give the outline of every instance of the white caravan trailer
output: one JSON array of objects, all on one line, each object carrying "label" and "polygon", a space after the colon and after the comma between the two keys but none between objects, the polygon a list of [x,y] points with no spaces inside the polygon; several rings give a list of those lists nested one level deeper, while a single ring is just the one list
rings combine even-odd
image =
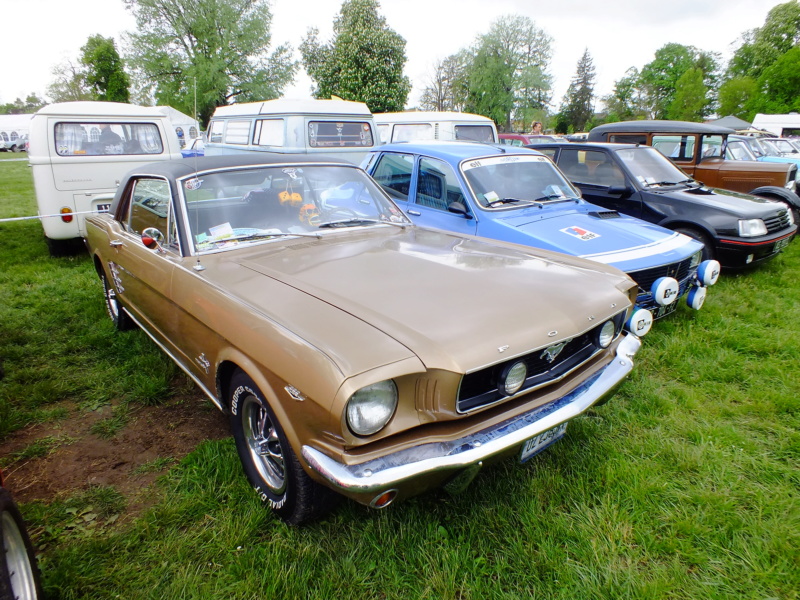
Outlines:
[{"label": "white caravan trailer", "polygon": [[379,144],[374,128],[373,117],[366,104],[338,99],[323,100],[315,99],[296,100],[278,99],[266,101],[235,104],[217,108],[207,128],[205,148],[205,155],[231,154],[249,152],[259,152],[316,154],[339,157],[358,164],[367,153]]},{"label": "white caravan trailer", "polygon": [[768,131],[778,137],[800,137],[800,114],[796,113],[782,114],[762,114],[760,113],[756,115],[752,124],[753,128],[760,129]]},{"label": "white caravan trailer", "polygon": [[138,166],[155,161],[181,158],[179,142],[175,131],[162,107],[143,107],[121,103],[88,101],[57,103],[44,107],[35,113],[30,123],[30,145],[28,157],[32,170],[39,213],[50,253],[55,256],[74,250],[76,240],[85,234],[83,213],[107,210],[123,175]]},{"label": "white caravan trailer", "polygon": [[408,112],[380,113],[373,115],[382,142],[387,143],[407,141],[440,140],[448,140],[475,141],[493,143],[498,143],[498,135],[494,122],[486,117],[469,113],[451,112],[442,111],[438,112],[412,111]]}]

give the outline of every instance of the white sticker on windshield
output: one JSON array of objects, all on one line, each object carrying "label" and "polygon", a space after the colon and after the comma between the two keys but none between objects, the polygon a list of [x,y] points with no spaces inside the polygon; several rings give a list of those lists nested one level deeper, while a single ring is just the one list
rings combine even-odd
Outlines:
[{"label": "white sticker on windshield", "polygon": [[211,227],[209,228],[209,232],[211,237],[217,239],[221,239],[227,237],[233,236],[233,230],[230,223],[226,222],[217,226]]},{"label": "white sticker on windshield", "polygon": [[489,202],[493,202],[499,200],[500,198],[496,192],[492,191],[491,191],[484,194],[484,198]]}]

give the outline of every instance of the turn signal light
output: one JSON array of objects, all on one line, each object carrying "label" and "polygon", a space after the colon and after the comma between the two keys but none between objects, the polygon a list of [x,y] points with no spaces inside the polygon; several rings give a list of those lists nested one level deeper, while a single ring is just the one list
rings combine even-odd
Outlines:
[{"label": "turn signal light", "polygon": [[384,508],[390,505],[397,495],[398,491],[396,489],[392,489],[385,492],[376,497],[371,501],[370,506],[373,508],[379,509]]},{"label": "turn signal light", "polygon": [[64,223],[71,223],[74,217],[72,208],[67,207],[63,207],[60,209],[61,219]]}]

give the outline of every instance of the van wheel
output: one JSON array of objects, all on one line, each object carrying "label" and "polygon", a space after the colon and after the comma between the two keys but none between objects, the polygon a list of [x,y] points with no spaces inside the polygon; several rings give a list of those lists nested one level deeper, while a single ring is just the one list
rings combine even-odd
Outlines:
[{"label": "van wheel", "polygon": [[40,578],[34,551],[23,520],[19,511],[7,490],[0,488],[0,598],[29,599],[34,600],[42,597]]},{"label": "van wheel", "polygon": [[273,410],[251,378],[241,371],[237,371],[232,378],[229,390],[230,424],[239,456],[247,478],[262,500],[270,506],[274,513],[289,525],[298,525],[322,515],[335,506],[337,496],[330,490],[312,480],[305,472],[291,447]]},{"label": "van wheel", "polygon": [[56,258],[70,256],[74,256],[82,252],[85,248],[83,242],[80,238],[66,239],[52,239],[45,236],[45,240],[49,253],[51,257]]},{"label": "van wheel", "polygon": [[703,243],[704,247],[702,253],[701,261],[710,260],[715,258],[714,246],[707,235],[693,228],[687,228],[676,228],[674,231],[685,235]]}]

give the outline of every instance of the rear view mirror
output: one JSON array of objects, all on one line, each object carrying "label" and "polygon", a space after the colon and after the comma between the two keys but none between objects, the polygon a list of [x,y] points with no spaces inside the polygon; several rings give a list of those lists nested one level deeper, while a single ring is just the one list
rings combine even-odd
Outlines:
[{"label": "rear view mirror", "polygon": [[621,198],[626,198],[632,195],[633,191],[630,187],[626,186],[609,186],[607,192],[610,195],[618,196]]},{"label": "rear view mirror", "polygon": [[160,252],[163,252],[162,245],[164,238],[163,232],[153,227],[147,227],[141,234],[142,243],[149,249],[154,249]]},{"label": "rear view mirror", "polygon": [[472,215],[468,213],[466,206],[462,202],[454,201],[449,204],[447,208],[448,211],[455,214],[459,214],[468,219],[473,219]]}]

